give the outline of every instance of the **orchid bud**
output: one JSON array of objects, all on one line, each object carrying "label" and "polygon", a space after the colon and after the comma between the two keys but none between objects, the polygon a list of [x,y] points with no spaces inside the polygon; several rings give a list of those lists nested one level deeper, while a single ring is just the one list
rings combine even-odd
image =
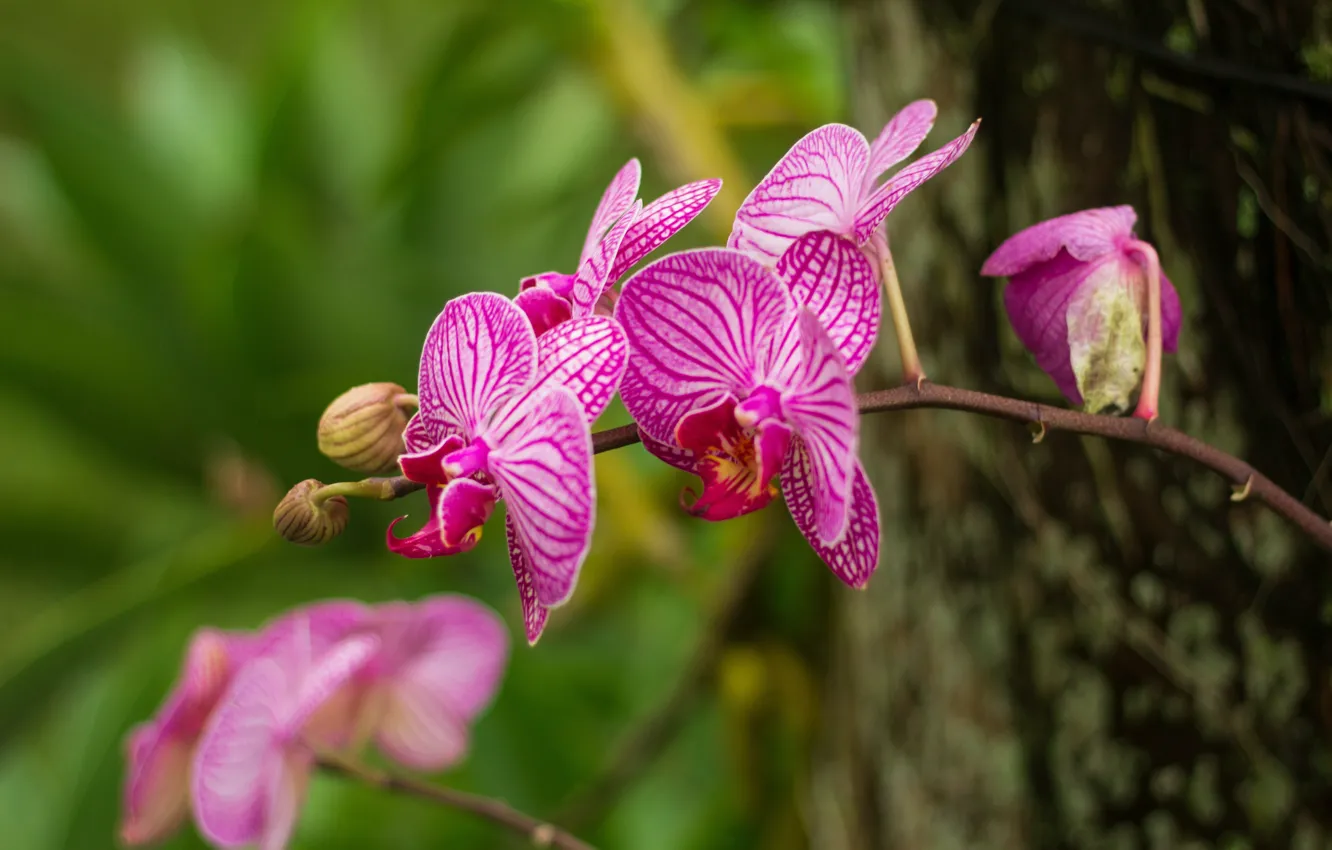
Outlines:
[{"label": "orchid bud", "polygon": [[393,467],[399,456],[404,452],[403,433],[407,423],[407,416],[400,405],[406,393],[402,387],[389,381],[357,386],[343,393],[329,405],[320,419],[318,427],[318,444],[320,452],[345,468],[369,474],[381,472]]},{"label": "orchid bud", "polygon": [[316,499],[314,494],[325,485],[314,479],[309,479],[296,484],[282,500],[274,511],[273,519],[274,527],[284,539],[296,544],[310,546],[321,545],[341,533],[347,525],[349,518],[349,507],[344,496],[334,496],[323,499]]}]

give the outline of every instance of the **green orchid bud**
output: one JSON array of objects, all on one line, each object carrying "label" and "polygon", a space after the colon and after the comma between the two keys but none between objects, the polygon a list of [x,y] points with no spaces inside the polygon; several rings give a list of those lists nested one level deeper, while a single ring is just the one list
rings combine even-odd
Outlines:
[{"label": "green orchid bud", "polygon": [[414,397],[407,394],[401,386],[390,382],[381,382],[361,385],[346,391],[331,403],[318,423],[318,445],[321,452],[344,468],[368,474],[383,472],[394,467],[399,456],[404,452],[403,433],[408,420],[402,405],[412,403]]},{"label": "green orchid bud", "polygon": [[314,479],[309,479],[296,484],[280,502],[274,512],[273,519],[274,527],[283,538],[299,545],[314,546],[323,544],[343,531],[349,521],[349,507],[345,497],[338,495],[322,498],[317,493],[325,485]]}]

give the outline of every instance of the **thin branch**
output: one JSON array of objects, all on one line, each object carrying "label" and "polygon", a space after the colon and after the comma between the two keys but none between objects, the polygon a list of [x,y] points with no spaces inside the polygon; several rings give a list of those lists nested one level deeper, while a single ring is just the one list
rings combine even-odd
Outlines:
[{"label": "thin branch", "polygon": [[365,785],[387,791],[402,793],[473,814],[526,837],[534,847],[564,850],[595,850],[592,846],[554,826],[518,811],[502,801],[432,784],[367,766],[334,754],[320,753],[317,762],[319,767],[327,772],[345,777]]},{"label": "thin branch", "polygon": [[[1192,460],[1226,477],[1235,488],[1246,488],[1246,498],[1257,499],[1297,527],[1327,551],[1332,552],[1332,525],[1246,462],[1171,427],[1135,418],[1092,414],[927,382],[861,394],[857,399],[862,414],[928,408],[957,410],[1023,423],[1040,429],[1085,434],[1145,445]],[[641,441],[635,424],[593,433],[594,452],[598,453],[627,446]],[[403,478],[373,479],[375,498],[394,499],[423,487]]]}]

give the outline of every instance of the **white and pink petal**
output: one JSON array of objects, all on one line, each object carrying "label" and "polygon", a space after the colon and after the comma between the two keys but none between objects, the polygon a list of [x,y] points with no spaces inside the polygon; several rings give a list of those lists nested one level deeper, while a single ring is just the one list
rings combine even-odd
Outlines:
[{"label": "white and pink petal", "polygon": [[862,251],[849,240],[828,231],[815,231],[796,239],[778,261],[775,273],[789,286],[795,305],[807,307],[814,312],[845,359],[848,371],[853,375],[860,369],[875,344],[881,311],[881,293],[868,259]]},{"label": "white and pink petal", "polygon": [[669,239],[703,211],[720,190],[723,182],[717,178],[687,184],[663,195],[642,209],[625,236],[607,279],[607,283],[614,283],[631,267]]}]

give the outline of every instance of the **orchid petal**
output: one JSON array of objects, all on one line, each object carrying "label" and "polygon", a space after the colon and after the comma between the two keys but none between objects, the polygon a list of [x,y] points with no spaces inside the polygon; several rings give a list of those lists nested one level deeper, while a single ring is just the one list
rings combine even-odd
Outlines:
[{"label": "orchid petal", "polygon": [[292,836],[307,789],[312,763],[310,754],[293,754],[284,759],[270,778],[266,805],[265,822],[259,844],[259,850],[284,850]]},{"label": "orchid petal", "polygon": [[128,845],[145,845],[161,841],[176,831],[189,815],[189,778],[194,739],[166,733],[160,723],[150,722],[138,726],[130,733],[128,752],[129,776],[126,783],[124,797],[125,812],[120,829],[121,840]]},{"label": "orchid petal", "polygon": [[420,559],[458,554],[468,550],[471,546],[448,546],[443,541],[442,528],[439,507],[444,489],[442,485],[432,484],[427,487],[427,495],[429,506],[429,519],[421,529],[405,538],[397,538],[394,533],[394,528],[406,516],[398,517],[391,521],[386,531],[386,546],[392,552],[407,558]]},{"label": "orchid petal", "polygon": [[1070,302],[1082,287],[1104,276],[1118,276],[1117,262],[1119,254],[1106,254],[1096,262],[1085,262],[1074,257],[1067,251],[1061,250],[1053,259],[1029,267],[1013,276],[1003,293],[1004,304],[1013,328],[1024,346],[1033,353],[1039,366],[1050,375],[1064,395],[1075,405],[1081,406],[1083,402],[1071,364],[1067,322],[1066,318]]},{"label": "orchid petal", "polygon": [[263,831],[268,783],[273,771],[280,769],[281,751],[278,742],[288,690],[287,674],[274,659],[262,656],[247,665],[239,672],[227,694],[212,716],[196,752],[192,776],[192,800],[197,826],[207,840],[222,847],[237,847],[258,841]]},{"label": "orchid petal", "polygon": [[436,693],[423,687],[421,683],[408,679],[395,681],[388,691],[383,716],[376,729],[375,741],[384,753],[398,763],[417,770],[442,770],[457,762],[467,752],[468,730],[465,721],[451,710],[447,702],[440,702]]},{"label": "orchid petal", "polygon": [[937,106],[933,100],[924,99],[910,103],[892,117],[870,147],[870,156],[864,189],[866,195],[872,192],[879,176],[914,152],[929,134],[937,117]]},{"label": "orchid petal", "polygon": [[878,565],[880,542],[880,523],[876,496],[862,465],[856,461],[851,493],[847,531],[839,542],[830,546],[824,543],[818,532],[815,491],[816,485],[809,456],[801,442],[797,439],[792,445],[781,474],[782,488],[788,507],[795,523],[815,551],[841,581],[854,588],[864,588]]},{"label": "orchid petal", "polygon": [[[448,455],[463,448],[466,444],[462,438],[456,434],[450,434],[437,444],[426,444],[424,448],[407,452],[399,457],[399,465],[405,477],[415,482],[431,484],[444,484],[448,481],[443,471],[443,459]],[[418,421],[415,416],[409,422],[409,430],[412,422]]]},{"label": "orchid petal", "polygon": [[506,533],[511,562],[519,592],[526,636],[529,646],[534,646],[544,630],[549,611],[538,602],[535,586],[535,579],[522,544],[519,539],[512,515],[506,515]]},{"label": "orchid petal", "polygon": [[837,543],[847,528],[851,482],[857,460],[859,418],[851,380],[842,357],[815,315],[807,308],[801,307],[793,318],[799,341],[800,357],[794,365],[785,359],[771,375],[782,390],[782,407],[786,419],[802,439],[810,461],[816,530],[823,542],[829,545]]},{"label": "orchid petal", "polygon": [[546,287],[539,286],[522,290],[514,299],[514,304],[520,308],[526,316],[538,338],[551,329],[568,320],[572,314],[572,304],[568,299]]},{"label": "orchid petal", "polygon": [[380,645],[379,637],[371,634],[358,634],[344,639],[314,659],[313,666],[302,675],[295,696],[292,712],[285,720],[285,730],[289,733],[294,733],[301,729],[320,707],[327,703],[347,682],[373,658]]},{"label": "orchid petal", "polygon": [[693,452],[677,445],[673,441],[668,443],[655,439],[640,427],[638,433],[641,442],[647,451],[659,459],[670,465],[687,472],[694,473],[696,468],[696,458]]},{"label": "orchid petal", "polygon": [[648,265],[626,282],[614,313],[626,332],[632,354],[620,390],[621,398],[640,428],[660,442],[673,442],[675,426],[689,411],[715,402],[727,393],[743,399],[752,388],[759,349],[780,332],[790,309],[790,294],[773,273],[743,253],[727,249],[700,249],[667,256]]},{"label": "orchid petal", "polygon": [[1178,340],[1182,322],[1182,309],[1178,293],[1163,271],[1160,272],[1162,333],[1163,351],[1171,353],[1176,352],[1178,348]]},{"label": "orchid petal", "polygon": [[486,417],[504,400],[529,382],[536,366],[536,338],[531,326],[523,312],[509,300],[495,293],[475,292],[454,299],[447,303],[428,333],[422,354],[419,380],[420,416],[430,435],[438,442],[448,433],[460,433],[469,438],[475,434]]},{"label": "orchid petal", "polygon": [[971,125],[963,134],[945,145],[913,162],[895,174],[864,203],[856,214],[854,230],[857,242],[863,246],[896,205],[910,193],[958,159],[969,147],[980,125],[979,119]]},{"label": "orchid petal", "polygon": [[604,192],[592,220],[580,257],[580,267],[588,260],[611,226],[619,221],[633,205],[638,193],[641,177],[641,167],[638,159],[634,158],[628,161],[616,174]]},{"label": "orchid petal", "polygon": [[828,231],[816,231],[798,238],[777,262],[776,273],[790,288],[794,302],[813,311],[846,361],[848,371],[853,375],[860,369],[875,344],[881,311],[881,293],[868,260],[860,249],[848,240]]},{"label": "orchid petal", "polygon": [[590,545],[595,511],[592,443],[582,406],[568,389],[553,386],[527,404],[512,405],[498,415],[487,436],[494,444],[489,457],[489,471],[498,485],[532,573],[538,601],[547,608],[563,603],[571,594]]},{"label": "orchid petal", "polygon": [[614,396],[624,372],[628,357],[628,344],[623,330],[615,320],[604,316],[587,316],[566,322],[538,339],[538,364],[534,381],[527,392],[532,394],[551,386],[563,386],[573,393],[582,407],[586,419],[590,424],[601,414]]},{"label": "orchid petal", "polygon": [[769,266],[774,264],[795,238],[814,230],[827,230],[848,235],[853,231],[869,161],[869,146],[862,134],[850,127],[839,124],[829,124],[814,130],[796,143],[755,188],[739,208],[728,245],[756,257]]},{"label": "orchid petal", "polygon": [[1013,277],[1041,263],[1055,259],[1062,249],[1077,260],[1093,261],[1117,250],[1118,244],[1131,236],[1137,215],[1131,206],[1123,205],[1086,210],[1057,217],[1029,227],[1008,238],[985,262],[981,273],[986,276]]},{"label": "orchid petal", "polygon": [[643,208],[624,237],[606,281],[614,283],[631,267],[669,239],[702,212],[721,189],[722,182],[719,178],[691,183],[666,193]]},{"label": "orchid petal", "polygon": [[623,240],[642,209],[642,201],[635,201],[632,207],[611,228],[603,239],[581,265],[573,283],[571,295],[574,316],[591,315],[598,299],[614,279],[608,277]]},{"label": "orchid petal", "polygon": [[680,503],[691,515],[711,521],[721,521],[744,515],[765,507],[779,492],[771,483],[782,463],[791,437],[791,430],[778,420],[768,418],[755,429],[742,428],[737,419],[737,401],[729,395],[716,404],[692,411],[682,419],[676,430],[676,442],[695,457],[694,469],[704,487],[692,504]]},{"label": "orchid petal", "polygon": [[399,675],[413,680],[451,705],[465,721],[471,721],[491,704],[498,690],[508,657],[509,639],[504,623],[491,608],[467,597],[455,595],[440,595],[423,600],[415,606],[427,640]]}]

